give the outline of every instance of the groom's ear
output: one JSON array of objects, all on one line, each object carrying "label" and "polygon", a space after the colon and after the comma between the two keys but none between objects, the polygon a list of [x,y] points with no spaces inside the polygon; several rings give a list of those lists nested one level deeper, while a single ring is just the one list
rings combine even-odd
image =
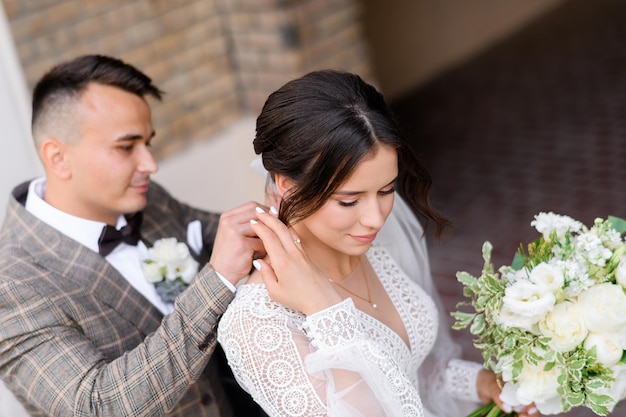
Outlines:
[{"label": "groom's ear", "polygon": [[68,179],[71,175],[70,165],[66,151],[66,144],[53,138],[47,138],[41,143],[40,150],[40,156],[46,171],[47,175],[53,175],[61,179]]},{"label": "groom's ear", "polygon": [[290,190],[294,185],[291,179],[279,174],[275,174],[274,178],[274,182],[276,186],[276,190],[279,196],[282,198],[284,194]]}]

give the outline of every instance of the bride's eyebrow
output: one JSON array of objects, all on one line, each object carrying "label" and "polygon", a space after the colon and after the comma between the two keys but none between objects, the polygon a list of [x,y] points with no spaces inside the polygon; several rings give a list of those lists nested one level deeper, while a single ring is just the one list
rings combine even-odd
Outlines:
[{"label": "bride's eyebrow", "polygon": [[[366,191],[337,191],[333,194],[337,195],[348,196],[350,196],[362,194]],[[397,178],[397,177],[382,187],[380,188],[384,188],[389,186],[396,182]]]}]

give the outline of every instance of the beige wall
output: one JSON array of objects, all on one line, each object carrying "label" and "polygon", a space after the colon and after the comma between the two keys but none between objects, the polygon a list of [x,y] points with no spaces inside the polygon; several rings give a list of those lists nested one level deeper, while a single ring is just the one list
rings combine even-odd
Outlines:
[{"label": "beige wall", "polygon": [[365,35],[369,41],[375,75],[379,81],[381,88],[387,96],[392,98],[400,96],[428,80],[440,72],[470,57],[505,36],[513,32],[531,20],[557,6],[566,0],[361,0],[364,7]]}]

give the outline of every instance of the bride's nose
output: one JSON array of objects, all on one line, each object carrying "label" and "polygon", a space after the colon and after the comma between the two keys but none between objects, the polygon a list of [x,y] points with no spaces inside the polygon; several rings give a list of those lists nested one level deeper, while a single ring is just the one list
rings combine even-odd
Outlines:
[{"label": "bride's nose", "polygon": [[382,227],[385,221],[385,216],[383,210],[383,208],[378,200],[379,199],[373,199],[367,203],[363,205],[363,209],[361,214],[360,223],[364,226],[369,228],[378,230]]}]

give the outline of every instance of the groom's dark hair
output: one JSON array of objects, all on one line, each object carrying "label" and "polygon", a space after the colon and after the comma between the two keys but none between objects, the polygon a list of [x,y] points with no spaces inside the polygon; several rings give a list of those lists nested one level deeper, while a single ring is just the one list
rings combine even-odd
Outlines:
[{"label": "groom's dark hair", "polygon": [[32,104],[32,120],[31,124],[36,141],[40,129],[49,128],[52,123],[61,124],[58,118],[63,119],[70,110],[67,104],[78,100],[83,92],[90,83],[94,83],[116,87],[140,97],[152,96],[159,100],[162,98],[163,92],[153,84],[151,79],[138,69],[116,58],[100,55],[83,55],[55,66],[40,79],[34,88]]}]

